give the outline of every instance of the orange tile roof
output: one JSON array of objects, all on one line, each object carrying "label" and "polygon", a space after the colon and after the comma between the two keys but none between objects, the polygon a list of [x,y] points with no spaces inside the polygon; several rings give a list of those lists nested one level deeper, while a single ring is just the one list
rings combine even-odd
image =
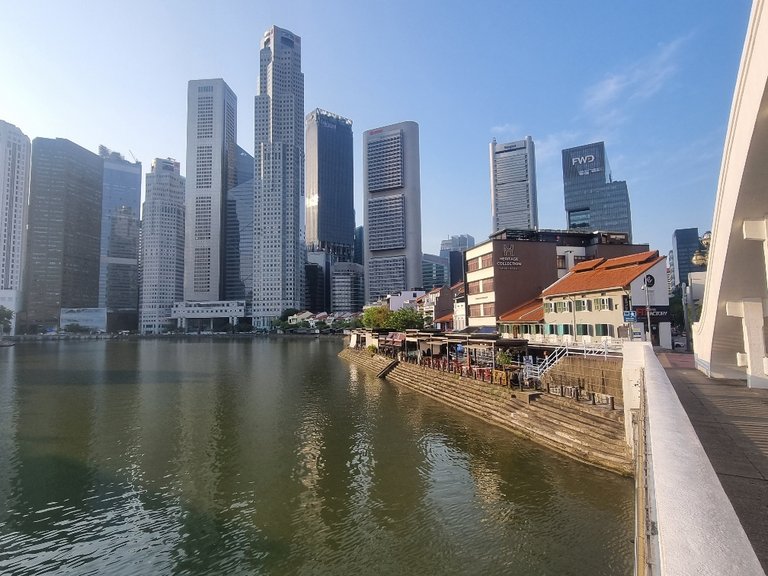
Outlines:
[{"label": "orange tile roof", "polygon": [[443,323],[450,322],[453,318],[454,314],[451,312],[434,320],[435,323]]},{"label": "orange tile roof", "polygon": [[597,266],[588,267],[582,265],[596,261],[585,261],[571,268],[568,274],[545,289],[542,293],[542,297],[546,297],[583,292],[589,292],[617,288],[627,288],[629,284],[656,264],[666,257],[659,257],[658,251],[649,251],[606,260],[600,258]]},{"label": "orange tile roof", "polygon": [[512,310],[502,314],[499,319],[502,322],[524,322],[528,323],[537,322],[544,322],[543,302],[541,298],[536,298],[525,303]]}]

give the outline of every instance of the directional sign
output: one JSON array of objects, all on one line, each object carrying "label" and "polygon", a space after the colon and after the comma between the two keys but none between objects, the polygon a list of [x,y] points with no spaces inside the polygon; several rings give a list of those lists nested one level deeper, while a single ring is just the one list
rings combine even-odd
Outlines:
[{"label": "directional sign", "polygon": [[624,322],[627,323],[632,322],[636,322],[637,320],[637,315],[635,311],[633,310],[626,310],[623,312]]}]

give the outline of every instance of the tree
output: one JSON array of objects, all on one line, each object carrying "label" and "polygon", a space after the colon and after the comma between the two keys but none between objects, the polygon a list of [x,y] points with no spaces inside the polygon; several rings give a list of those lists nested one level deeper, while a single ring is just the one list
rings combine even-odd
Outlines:
[{"label": "tree", "polygon": [[1,305],[0,306],[0,333],[4,334],[10,330],[11,324],[12,319],[14,315],[13,311]]},{"label": "tree", "polygon": [[372,307],[365,310],[363,314],[362,325],[369,329],[376,328],[383,328],[387,327],[388,320],[391,313],[387,307],[382,306],[380,307]]},{"label": "tree", "polygon": [[283,322],[287,322],[289,317],[294,315],[298,313],[299,311],[298,309],[292,308],[288,308],[283,311],[280,317],[280,321]]},{"label": "tree", "polygon": [[685,331],[681,288],[677,286],[669,299],[669,303],[670,319],[672,326],[681,331]]},{"label": "tree", "polygon": [[391,313],[385,326],[395,331],[404,331],[407,329],[422,329],[424,325],[424,319],[422,315],[414,309],[408,308],[403,308]]}]

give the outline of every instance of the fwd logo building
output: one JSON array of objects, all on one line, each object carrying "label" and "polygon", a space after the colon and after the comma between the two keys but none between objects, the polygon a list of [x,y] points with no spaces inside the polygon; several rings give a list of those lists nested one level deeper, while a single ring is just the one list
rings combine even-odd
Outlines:
[{"label": "fwd logo building", "polygon": [[613,181],[603,142],[597,142],[563,150],[562,157],[565,208],[568,228],[583,231],[623,232],[629,235],[630,243],[632,231],[630,202],[626,181]]}]

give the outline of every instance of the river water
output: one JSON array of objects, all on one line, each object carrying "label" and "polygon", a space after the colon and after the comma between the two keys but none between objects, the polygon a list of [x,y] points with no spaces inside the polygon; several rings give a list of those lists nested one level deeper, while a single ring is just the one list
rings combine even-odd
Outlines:
[{"label": "river water", "polygon": [[356,574],[408,574],[603,575],[632,574],[632,481],[571,461],[404,388],[400,388],[338,358],[341,340],[256,338],[244,340],[212,339],[22,343],[0,350],[0,574]]}]

